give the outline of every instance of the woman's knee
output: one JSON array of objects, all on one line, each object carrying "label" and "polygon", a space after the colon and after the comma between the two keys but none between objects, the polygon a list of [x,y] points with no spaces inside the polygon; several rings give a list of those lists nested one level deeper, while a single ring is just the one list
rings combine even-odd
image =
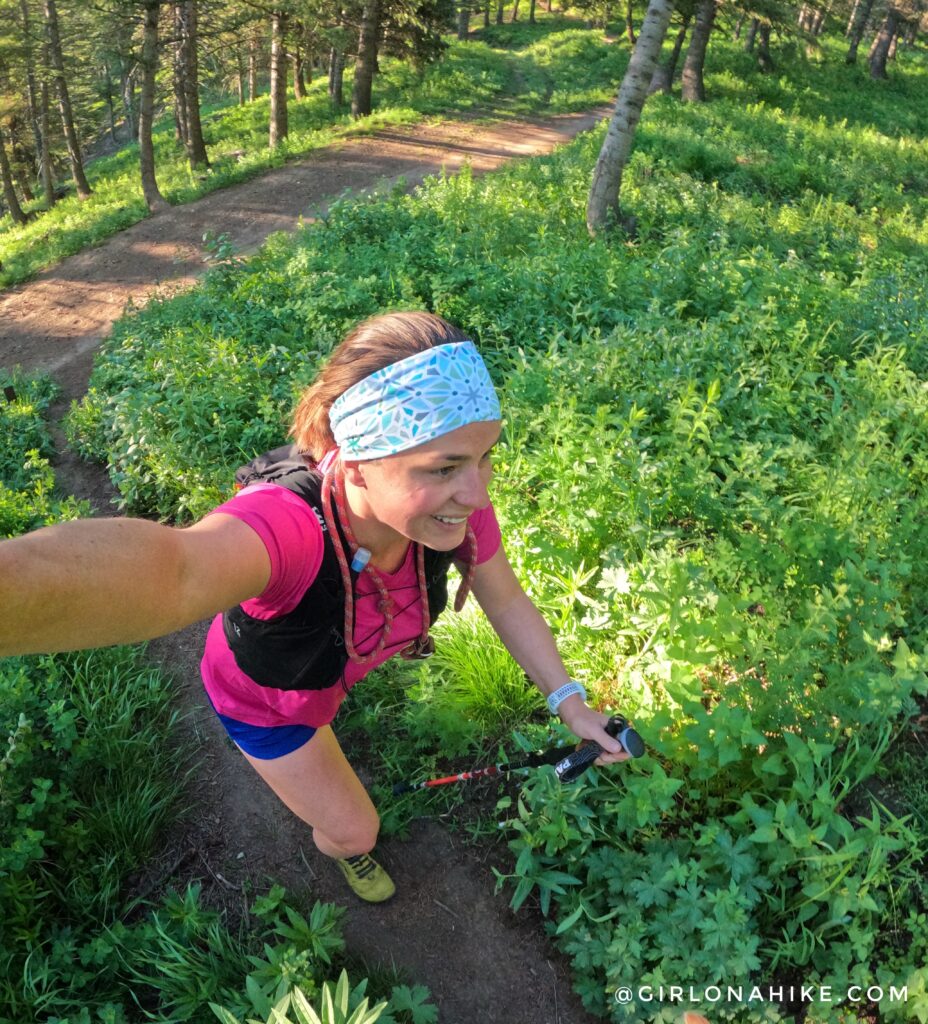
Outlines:
[{"label": "woman's knee", "polygon": [[316,844],[323,853],[345,857],[354,856],[372,851],[376,845],[381,821],[375,811],[371,816],[365,816],[365,820],[355,820],[329,832],[317,826],[313,830],[313,837]]}]

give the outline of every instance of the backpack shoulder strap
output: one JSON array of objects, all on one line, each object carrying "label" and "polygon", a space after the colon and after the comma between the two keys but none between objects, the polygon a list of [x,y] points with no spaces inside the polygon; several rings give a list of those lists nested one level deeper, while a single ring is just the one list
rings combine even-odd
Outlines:
[{"label": "backpack shoulder strap", "polygon": [[321,475],[314,463],[301,452],[295,444],[281,446],[260,455],[236,470],[234,478],[235,489],[240,490],[250,484],[261,482],[275,483],[292,491],[312,505],[317,505],[319,500]]}]

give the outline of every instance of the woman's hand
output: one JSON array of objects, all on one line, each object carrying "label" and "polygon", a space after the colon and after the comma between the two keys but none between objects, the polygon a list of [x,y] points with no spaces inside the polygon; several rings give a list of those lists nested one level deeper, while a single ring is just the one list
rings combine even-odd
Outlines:
[{"label": "woman's hand", "polygon": [[557,712],[565,725],[581,740],[592,740],[605,750],[595,761],[595,765],[605,765],[627,760],[632,756],[625,751],[620,743],[605,731],[605,726],[609,720],[609,716],[596,711],[588,706],[577,693],[561,702]]}]

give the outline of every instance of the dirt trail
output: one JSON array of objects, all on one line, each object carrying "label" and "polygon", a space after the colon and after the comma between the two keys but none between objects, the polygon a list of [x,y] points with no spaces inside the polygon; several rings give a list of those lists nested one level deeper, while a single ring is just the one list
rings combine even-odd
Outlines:
[{"label": "dirt trail", "polygon": [[[95,350],[129,301],[140,307],[150,298],[189,287],[204,270],[202,236],[207,231],[227,234],[237,251],[252,252],[273,231],[292,229],[346,190],[363,191],[404,178],[410,187],[444,168],[452,172],[468,161],[476,172],[491,170],[510,158],[546,152],[596,123],[610,112],[603,109],[583,114],[481,127],[461,122],[414,126],[341,142],[262,177],[156,216],[0,295],[0,366],[49,371],[64,388],[57,414],[85,392]],[[566,964],[545,938],[537,916],[509,913],[504,896],[494,896],[494,879],[487,858],[505,862],[505,850],[472,847],[436,821],[417,821],[408,840],[384,840],[377,849],[399,885],[396,899],[381,907],[349,902],[343,924],[350,953],[368,965],[396,966],[410,981],[429,985],[444,1024],[484,1021],[502,1024],[589,1024],[592,1020],[571,992]],[[178,677],[185,725],[202,754],[191,791],[200,802],[187,823],[168,839],[164,852],[137,883],[152,894],[200,877],[208,900],[244,913],[250,893],[275,878],[303,900],[326,899],[343,905],[351,899],[333,866],[314,850],[308,830],[268,793],[204,705],[197,668],[206,627],[200,624],[151,644],[151,655]],[[60,450],[56,466],[60,489],[89,500],[98,513],[112,514],[113,491],[102,468],[84,464],[67,450],[58,431]]]}]

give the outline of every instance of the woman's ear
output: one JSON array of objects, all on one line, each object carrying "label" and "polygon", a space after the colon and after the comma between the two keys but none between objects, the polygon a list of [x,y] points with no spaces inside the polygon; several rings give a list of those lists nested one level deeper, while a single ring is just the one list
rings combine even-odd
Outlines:
[{"label": "woman's ear", "polygon": [[346,482],[359,489],[366,489],[368,485],[364,471],[364,462],[355,461],[343,461],[344,478]]}]

